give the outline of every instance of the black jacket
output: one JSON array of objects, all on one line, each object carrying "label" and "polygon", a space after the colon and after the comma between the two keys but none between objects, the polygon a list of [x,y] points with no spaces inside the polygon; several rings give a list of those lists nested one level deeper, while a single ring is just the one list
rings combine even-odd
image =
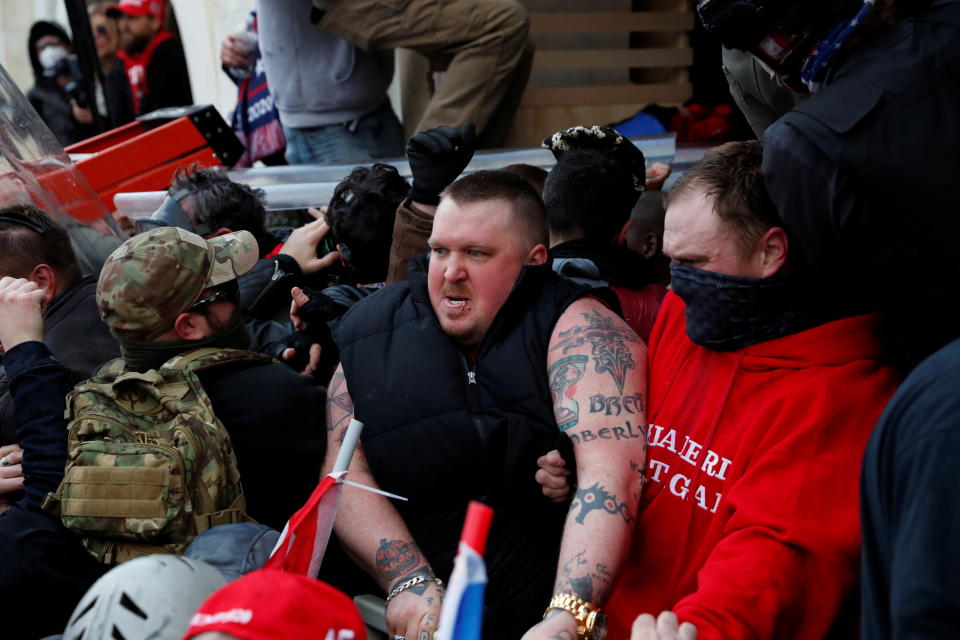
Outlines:
[{"label": "black jacket", "polygon": [[861,489],[863,542],[861,636],[864,640],[909,638],[926,639],[955,637],[960,626],[960,536],[955,534],[960,521],[960,494],[956,487],[956,467],[960,454],[960,396],[957,392],[960,378],[960,340],[955,340],[919,365],[902,384],[880,417],[864,455]]},{"label": "black jacket", "polygon": [[412,260],[408,281],[389,286],[357,303],[343,318],[335,333],[357,418],[365,424],[362,448],[374,474],[383,489],[409,497],[410,502],[395,504],[416,541],[438,575],[445,579],[451,571],[468,500],[481,500],[494,507],[495,513],[485,556],[489,580],[485,605],[484,637],[506,640],[519,637],[541,617],[552,593],[566,508],[545,498],[534,479],[537,457],[561,445],[572,460],[569,442],[557,429],[546,372],[547,351],[552,330],[563,311],[589,288],[558,277],[547,266],[527,267],[472,358],[443,333],[431,307],[426,288],[425,259]]},{"label": "black jacket", "polygon": [[922,15],[908,18],[856,45],[840,57],[819,91],[765,130],[763,169],[769,193],[791,237],[790,254],[821,274],[824,305],[832,305],[835,317],[879,309],[890,311],[898,319],[896,333],[908,342],[902,349],[915,361],[960,334],[956,320],[943,306],[954,297],[960,273],[960,262],[955,258],[960,241],[960,217],[955,212],[960,196],[960,120],[956,116],[960,109],[960,1],[935,0]]}]

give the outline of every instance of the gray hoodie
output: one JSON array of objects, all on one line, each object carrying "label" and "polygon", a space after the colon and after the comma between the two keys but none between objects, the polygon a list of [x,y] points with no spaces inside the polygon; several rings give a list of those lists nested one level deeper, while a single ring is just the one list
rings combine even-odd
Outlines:
[{"label": "gray hoodie", "polygon": [[352,45],[331,35],[310,21],[311,0],[257,0],[259,46],[270,88],[284,126],[296,128],[307,128],[351,121],[373,111],[384,102],[390,78],[379,63],[375,53],[357,49]]}]

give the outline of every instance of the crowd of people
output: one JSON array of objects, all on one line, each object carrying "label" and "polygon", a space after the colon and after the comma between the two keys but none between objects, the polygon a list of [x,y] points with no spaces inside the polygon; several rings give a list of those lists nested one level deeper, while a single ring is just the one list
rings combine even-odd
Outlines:
[{"label": "crowd of people", "polygon": [[[259,54],[232,36],[223,46],[224,63],[238,68],[260,55],[267,71],[318,55],[378,74],[372,48],[405,46],[450,59],[449,79],[405,148],[413,180],[365,155],[310,222],[294,229],[267,228],[262,194],[215,169],[178,170],[160,208],[104,259],[100,273],[83,272],[63,226],[35,206],[0,204],[0,599],[12,610],[44,613],[9,617],[3,628],[13,638],[364,638],[379,626],[391,640],[431,639],[437,630],[468,504],[480,500],[494,509],[487,545],[482,637],[494,640],[680,640],[734,638],[945,638],[960,631],[956,493],[949,479],[960,435],[960,331],[942,308],[960,273],[950,253],[957,243],[956,111],[960,97],[960,1],[794,3],[786,14],[757,2],[699,1],[700,18],[723,39],[737,96],[763,139],[717,145],[662,192],[668,168],[649,164],[634,143],[607,126],[575,126],[543,139],[557,162],[549,172],[523,164],[470,173],[465,170],[509,103],[529,49],[523,13],[511,2],[303,2],[312,22],[298,22],[281,2],[258,2]],[[272,82],[290,156],[317,163],[332,148],[388,142],[378,119],[391,107],[379,88],[341,112],[314,108],[330,95],[305,96],[320,84]],[[365,425],[347,472],[350,481],[406,499],[344,485],[330,543],[317,575],[297,576],[266,565],[287,521],[333,468],[354,419]],[[154,1],[123,0],[121,24],[147,48],[118,54],[126,68],[163,50]],[[69,40],[45,26],[36,30],[37,60]],[[742,74],[766,68],[775,82],[748,98]],[[382,615],[363,621],[351,596],[381,596]],[[133,90],[135,111],[150,100]]]}]

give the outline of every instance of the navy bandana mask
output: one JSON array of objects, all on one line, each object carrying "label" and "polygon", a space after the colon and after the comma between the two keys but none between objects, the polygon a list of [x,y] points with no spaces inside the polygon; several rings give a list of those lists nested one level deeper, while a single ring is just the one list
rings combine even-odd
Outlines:
[{"label": "navy bandana mask", "polygon": [[686,332],[695,344],[716,351],[732,351],[802,331],[815,325],[807,289],[795,277],[778,275],[768,278],[745,278],[707,271],[671,263],[671,288],[685,303]]}]

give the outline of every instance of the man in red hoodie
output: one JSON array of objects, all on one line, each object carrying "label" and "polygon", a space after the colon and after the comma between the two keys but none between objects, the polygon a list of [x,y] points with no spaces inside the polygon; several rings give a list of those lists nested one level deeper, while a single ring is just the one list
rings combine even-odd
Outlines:
[{"label": "man in red hoodie", "polygon": [[141,115],[163,107],[192,105],[193,101],[184,54],[180,44],[172,33],[164,28],[165,13],[163,0],[121,0],[118,4],[108,10],[108,15],[118,18],[122,47],[118,54],[124,65],[130,85],[135,115]]},{"label": "man in red hoodie", "polygon": [[637,614],[672,609],[680,620],[696,624],[700,638],[818,638],[855,631],[859,553],[858,486],[860,461],[873,425],[898,382],[893,370],[881,364],[877,317],[871,315],[837,318],[821,315],[816,290],[805,282],[803,265],[790,258],[788,237],[767,195],[761,170],[762,149],[759,142],[731,143],[713,151],[674,187],[665,219],[664,251],[671,259],[672,285],[650,339],[648,483],[635,535],[633,559],[608,608],[613,630],[625,630]]},{"label": "man in red hoodie", "polygon": [[761,171],[762,150],[759,142],[729,143],[711,152],[673,188],[665,219],[664,252],[671,258],[672,290],[665,298],[649,344],[648,431],[648,481],[635,531],[631,561],[608,606],[611,638],[626,638],[637,615],[672,610],[680,621],[695,624],[699,638],[788,638],[855,637],[860,538],[857,500],[860,462],[871,429],[898,382],[893,370],[881,364],[876,316],[826,317],[818,310],[816,290],[805,283],[803,266],[790,257],[788,236],[766,194]]}]

